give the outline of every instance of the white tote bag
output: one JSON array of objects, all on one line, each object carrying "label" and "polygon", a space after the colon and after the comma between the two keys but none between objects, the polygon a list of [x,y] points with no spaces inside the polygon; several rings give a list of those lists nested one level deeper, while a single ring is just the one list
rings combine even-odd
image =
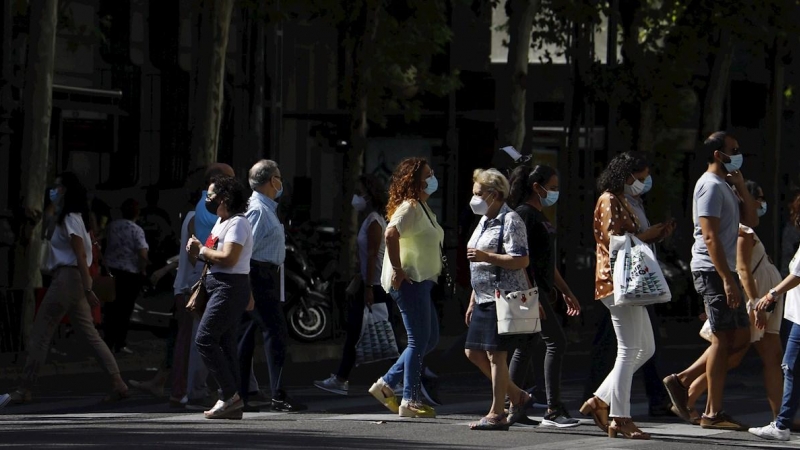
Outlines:
[{"label": "white tote bag", "polygon": [[530,334],[541,332],[541,323],[539,313],[539,302],[538,287],[534,285],[532,288],[524,291],[511,292],[496,299],[498,335]]},{"label": "white tote bag", "polygon": [[363,317],[361,334],[358,342],[356,345],[356,366],[363,364],[389,359],[397,359],[399,355],[393,329],[389,320],[389,315],[386,303],[374,303],[371,309],[365,306],[363,313]]},{"label": "white tote bag", "polygon": [[630,233],[623,236],[611,236],[609,247],[609,252],[613,274],[614,294],[614,306],[643,306],[653,304],[669,302],[671,298],[671,293],[661,269],[650,247]]}]

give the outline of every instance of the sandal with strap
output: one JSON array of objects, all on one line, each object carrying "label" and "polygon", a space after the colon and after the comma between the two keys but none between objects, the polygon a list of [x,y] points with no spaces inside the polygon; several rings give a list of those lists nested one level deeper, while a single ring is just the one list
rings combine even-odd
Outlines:
[{"label": "sandal with strap", "polygon": [[471,423],[469,426],[471,430],[482,431],[505,431],[509,430],[510,425],[504,415],[499,416],[486,416],[480,419],[480,421]]},{"label": "sandal with strap", "polygon": [[527,410],[531,408],[534,402],[534,397],[522,390],[522,394],[527,397],[520,401],[518,405],[514,405],[509,407],[509,414],[507,420],[508,424],[512,425],[523,420],[526,416]]},{"label": "sandal with strap", "polygon": [[604,432],[608,432],[609,422],[609,406],[599,398],[595,396],[586,401],[579,410],[581,414],[592,417],[596,425]]},{"label": "sandal with strap", "polygon": [[644,432],[637,427],[630,418],[614,418],[608,429],[608,434],[609,438],[615,438],[619,435],[625,438],[636,440],[649,440],[651,437],[649,433]]}]

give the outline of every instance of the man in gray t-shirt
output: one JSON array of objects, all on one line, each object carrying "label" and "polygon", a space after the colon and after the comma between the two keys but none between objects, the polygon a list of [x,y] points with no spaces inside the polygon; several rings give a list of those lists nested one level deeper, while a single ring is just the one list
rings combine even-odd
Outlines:
[{"label": "man in gray t-shirt", "polygon": [[[694,239],[691,266],[696,291],[703,297],[707,317],[712,330],[712,343],[706,352],[689,368],[678,374],[672,374],[663,380],[673,403],[672,412],[690,423],[700,424],[702,428],[726,430],[746,430],[747,428],[723,412],[722,399],[729,357],[746,350],[750,339],[749,320],[736,271],[738,232],[739,223],[752,227],[757,226],[756,202],[746,189],[744,179],[739,169],[743,160],[737,140],[723,132],[716,132],[705,141],[701,157],[707,158],[708,168],[696,184],[693,196]],[[688,408],[688,386],[703,375],[707,377],[708,393],[705,413],[701,417],[692,409]]]}]

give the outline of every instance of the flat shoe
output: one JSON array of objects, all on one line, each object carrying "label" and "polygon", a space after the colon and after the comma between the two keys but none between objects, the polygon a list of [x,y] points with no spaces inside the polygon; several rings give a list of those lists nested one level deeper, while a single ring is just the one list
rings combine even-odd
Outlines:
[{"label": "flat shoe", "polygon": [[482,431],[508,431],[510,426],[505,417],[491,418],[487,416],[480,419],[480,421],[472,423],[469,426],[471,430]]},{"label": "flat shoe", "polygon": [[522,405],[518,406],[511,406],[509,409],[509,415],[507,419],[508,424],[512,425],[520,421],[524,417],[526,417],[527,410],[532,407],[535,398],[526,392],[525,391],[525,395],[527,395],[527,399]]}]

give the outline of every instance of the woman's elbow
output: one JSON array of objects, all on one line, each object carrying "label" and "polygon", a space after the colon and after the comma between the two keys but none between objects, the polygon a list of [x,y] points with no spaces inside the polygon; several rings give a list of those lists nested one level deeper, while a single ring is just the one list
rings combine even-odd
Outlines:
[{"label": "woman's elbow", "polygon": [[523,269],[528,267],[530,262],[529,256],[525,255],[527,256],[523,256],[515,258],[514,259],[515,266],[514,269]]}]

